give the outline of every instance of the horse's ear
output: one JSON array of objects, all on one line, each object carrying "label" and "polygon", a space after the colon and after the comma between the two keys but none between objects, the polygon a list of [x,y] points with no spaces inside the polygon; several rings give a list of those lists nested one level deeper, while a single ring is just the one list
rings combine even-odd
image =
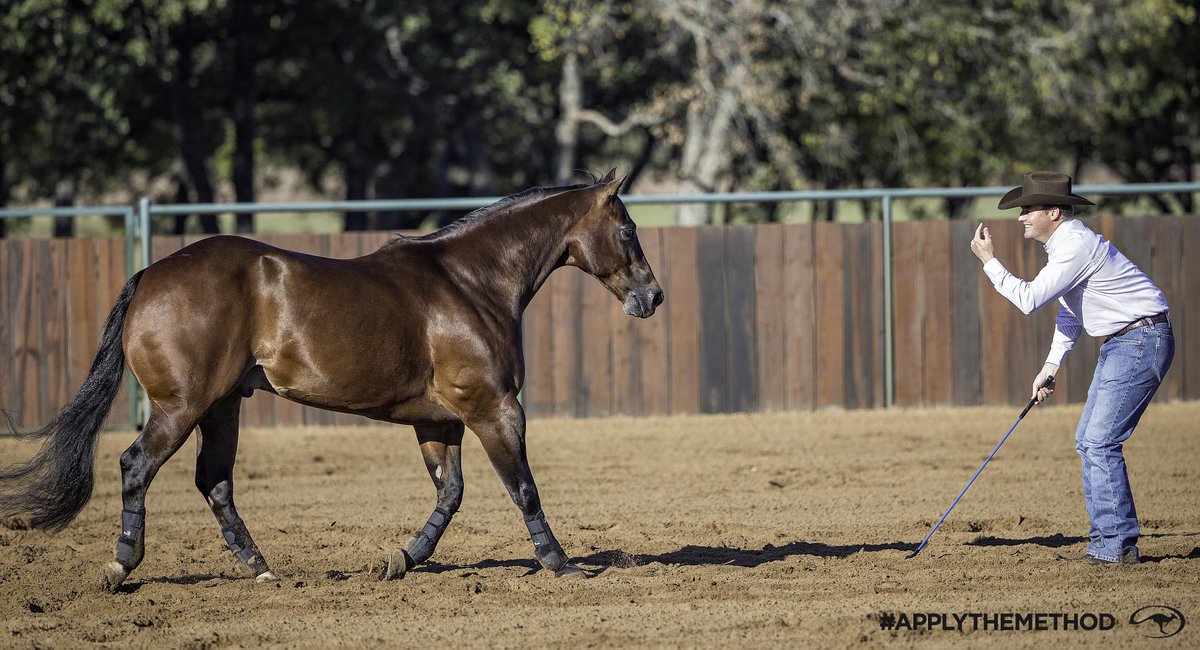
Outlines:
[{"label": "horse's ear", "polygon": [[618,195],[627,178],[627,174],[616,179],[615,168],[609,172],[601,182],[605,186],[604,190],[604,194],[608,199]]},{"label": "horse's ear", "polygon": [[604,177],[597,182],[607,184],[615,179],[616,171],[616,167],[610,169],[608,173]]}]

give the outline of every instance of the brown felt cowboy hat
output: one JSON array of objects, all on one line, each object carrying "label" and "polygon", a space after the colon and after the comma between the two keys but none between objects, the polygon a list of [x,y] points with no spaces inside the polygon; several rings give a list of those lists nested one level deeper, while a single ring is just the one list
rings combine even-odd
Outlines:
[{"label": "brown felt cowboy hat", "polygon": [[1004,195],[998,204],[999,209],[1037,205],[1049,206],[1074,204],[1081,205],[1095,205],[1090,201],[1071,192],[1072,180],[1070,176],[1062,173],[1050,171],[1035,171],[1025,174],[1022,186],[1015,188]]}]

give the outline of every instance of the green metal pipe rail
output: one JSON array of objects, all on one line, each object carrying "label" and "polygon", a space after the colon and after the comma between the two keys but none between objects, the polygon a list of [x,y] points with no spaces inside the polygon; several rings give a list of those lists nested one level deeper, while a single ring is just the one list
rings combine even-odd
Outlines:
[{"label": "green metal pipe rail", "polygon": [[[151,263],[151,216],[239,213],[280,213],[470,210],[491,204],[503,197],[472,197],[464,198],[339,201],[287,203],[241,203],[156,205],[144,197],[134,206],[108,206],[104,207],[0,209],[0,219],[41,216],[72,217],[100,215],[123,217],[126,243],[127,270],[130,275]],[[893,294],[893,203],[899,199],[926,198],[976,198],[1003,195],[1010,187],[963,187],[959,188],[931,188],[749,192],[720,193],[697,195],[623,195],[621,200],[628,205],[713,203],[717,204],[863,200],[880,200],[883,226],[884,366],[885,407],[894,405]],[[1142,183],[1118,185],[1078,185],[1073,188],[1076,193],[1098,195],[1200,194],[1200,183]],[[144,420],[139,418],[138,386],[131,376],[132,425],[138,427]],[[142,409],[149,408],[142,400]]]}]

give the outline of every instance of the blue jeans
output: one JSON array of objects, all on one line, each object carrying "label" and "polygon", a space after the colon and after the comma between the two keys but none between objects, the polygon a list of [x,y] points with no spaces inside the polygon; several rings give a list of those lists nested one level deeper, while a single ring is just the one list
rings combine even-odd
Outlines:
[{"label": "blue jeans", "polygon": [[1140,532],[1121,444],[1130,437],[1173,361],[1175,343],[1170,323],[1160,323],[1136,329],[1101,345],[1096,369],[1076,433],[1077,451],[1081,456],[1085,504],[1091,523],[1087,553],[1103,561],[1118,561],[1122,555],[1136,549]]}]

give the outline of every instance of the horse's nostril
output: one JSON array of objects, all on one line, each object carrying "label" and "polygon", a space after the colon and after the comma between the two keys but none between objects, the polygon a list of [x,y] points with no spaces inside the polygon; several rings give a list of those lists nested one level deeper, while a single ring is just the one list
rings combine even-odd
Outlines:
[{"label": "horse's nostril", "polygon": [[664,300],[664,293],[660,290],[656,290],[653,295],[652,300],[652,304],[656,307],[662,304]]}]

